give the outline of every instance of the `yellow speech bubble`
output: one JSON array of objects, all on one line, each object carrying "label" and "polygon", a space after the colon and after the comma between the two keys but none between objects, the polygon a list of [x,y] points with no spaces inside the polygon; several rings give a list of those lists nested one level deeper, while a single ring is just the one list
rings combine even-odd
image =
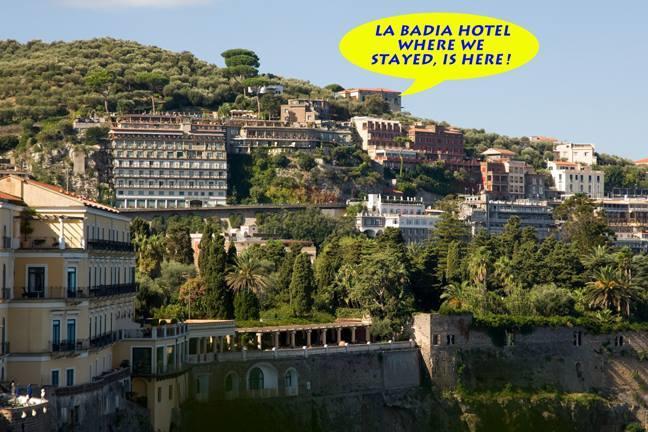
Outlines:
[{"label": "yellow speech bubble", "polygon": [[367,70],[387,75],[415,80],[403,95],[412,94],[426,90],[446,80],[472,79],[506,72],[519,67],[532,60],[539,50],[539,42],[533,34],[516,24],[490,17],[459,13],[419,13],[389,17],[366,23],[351,30],[341,40],[339,48],[344,57],[352,63]]}]

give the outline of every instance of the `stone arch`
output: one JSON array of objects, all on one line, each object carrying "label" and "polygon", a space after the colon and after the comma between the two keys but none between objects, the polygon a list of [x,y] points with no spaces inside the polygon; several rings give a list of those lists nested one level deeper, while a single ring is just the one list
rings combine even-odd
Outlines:
[{"label": "stone arch", "polygon": [[246,381],[246,387],[248,394],[252,397],[267,397],[276,396],[278,392],[278,374],[275,367],[268,363],[257,363],[250,367],[247,372]]},{"label": "stone arch", "polygon": [[234,399],[238,398],[239,394],[239,377],[237,373],[233,371],[229,371],[225,376],[224,383],[224,398],[228,400]]},{"label": "stone arch", "polygon": [[285,371],[283,376],[284,382],[285,396],[297,396],[299,392],[299,376],[297,371],[294,367],[290,367]]}]

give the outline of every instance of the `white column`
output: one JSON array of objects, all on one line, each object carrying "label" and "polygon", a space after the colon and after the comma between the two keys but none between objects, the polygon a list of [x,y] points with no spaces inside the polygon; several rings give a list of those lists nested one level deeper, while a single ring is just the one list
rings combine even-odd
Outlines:
[{"label": "white column", "polygon": [[64,219],[63,217],[59,217],[59,232],[60,230],[59,239],[59,249],[65,249],[65,230]]}]

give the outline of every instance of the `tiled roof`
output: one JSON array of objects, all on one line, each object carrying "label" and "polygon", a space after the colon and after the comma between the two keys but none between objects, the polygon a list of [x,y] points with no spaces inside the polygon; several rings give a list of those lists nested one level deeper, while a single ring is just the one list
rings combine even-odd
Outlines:
[{"label": "tiled roof", "polygon": [[648,164],[648,158],[645,158],[635,161],[635,164]]},{"label": "tiled roof", "polygon": [[481,154],[484,155],[492,155],[499,154],[512,156],[516,154],[512,151],[506,149],[496,148],[490,148],[488,149]]},{"label": "tiled roof", "polygon": [[378,92],[385,93],[396,93],[400,94],[402,92],[383,88],[350,88],[352,89],[347,89],[337,92],[340,93],[348,93],[356,91]]},{"label": "tiled roof", "polygon": [[66,191],[61,187],[41,182],[31,179],[19,178],[19,180],[31,184],[45,188],[50,190],[67,196],[77,200],[85,206],[92,207],[106,211],[117,213],[119,213],[119,210],[113,207],[102,204],[95,201],[68,191]]},{"label": "tiled roof", "polygon": [[25,205],[21,198],[7,193],[1,192],[0,193],[0,200],[3,200],[12,203],[21,205]]}]

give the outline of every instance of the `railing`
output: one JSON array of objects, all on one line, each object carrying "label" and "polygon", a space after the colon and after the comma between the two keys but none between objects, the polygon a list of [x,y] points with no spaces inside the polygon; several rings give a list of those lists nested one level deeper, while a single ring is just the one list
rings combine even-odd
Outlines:
[{"label": "railing", "polygon": [[[414,341],[402,341],[400,342],[386,342],[366,344],[350,344],[343,346],[321,346],[306,348],[277,349],[261,351],[251,351],[245,350],[239,351],[216,353],[215,360],[220,362],[233,361],[259,360],[266,359],[309,357],[312,355],[322,355],[352,353],[359,353],[402,350],[415,348]],[[187,359],[188,363],[193,363],[198,360],[196,356],[189,355]]]},{"label": "railing", "polygon": [[105,285],[93,287],[89,289],[89,293],[90,297],[99,297],[117,295],[124,294],[133,293],[137,292],[138,288],[138,283],[124,283],[126,284]]},{"label": "railing", "polygon": [[[92,287],[80,287],[72,288],[68,287],[52,286],[45,287],[41,290],[37,290],[29,287],[15,287],[16,298],[24,300],[55,299],[72,299],[94,297],[101,297],[125,294],[134,293],[138,291],[138,283],[127,283],[108,285],[100,285]],[[7,288],[3,290],[3,299],[9,299],[11,289]]]},{"label": "railing", "polygon": [[164,325],[155,327],[151,327],[132,329],[124,329],[122,334],[124,339],[158,339],[176,337],[185,334],[187,331],[187,326],[184,324],[174,324],[170,325]]},{"label": "railing", "polygon": [[49,351],[54,353],[59,352],[70,352],[83,351],[89,349],[89,343],[88,339],[77,339],[75,340],[67,340],[49,341],[49,347],[50,347]]},{"label": "railing", "polygon": [[115,342],[121,339],[122,333],[118,330],[107,334],[95,337],[90,339],[90,348],[100,348],[106,346]]},{"label": "railing", "polygon": [[88,240],[87,243],[89,249],[98,250],[107,250],[118,251],[133,252],[134,248],[133,244],[128,242],[115,241],[105,240]]},{"label": "railing", "polygon": [[59,387],[54,390],[55,394],[60,397],[63,396],[70,396],[92,391],[96,390],[110,383],[130,377],[130,368],[121,368],[107,372],[97,377],[93,377],[93,381],[91,383],[87,383],[74,386]]}]

